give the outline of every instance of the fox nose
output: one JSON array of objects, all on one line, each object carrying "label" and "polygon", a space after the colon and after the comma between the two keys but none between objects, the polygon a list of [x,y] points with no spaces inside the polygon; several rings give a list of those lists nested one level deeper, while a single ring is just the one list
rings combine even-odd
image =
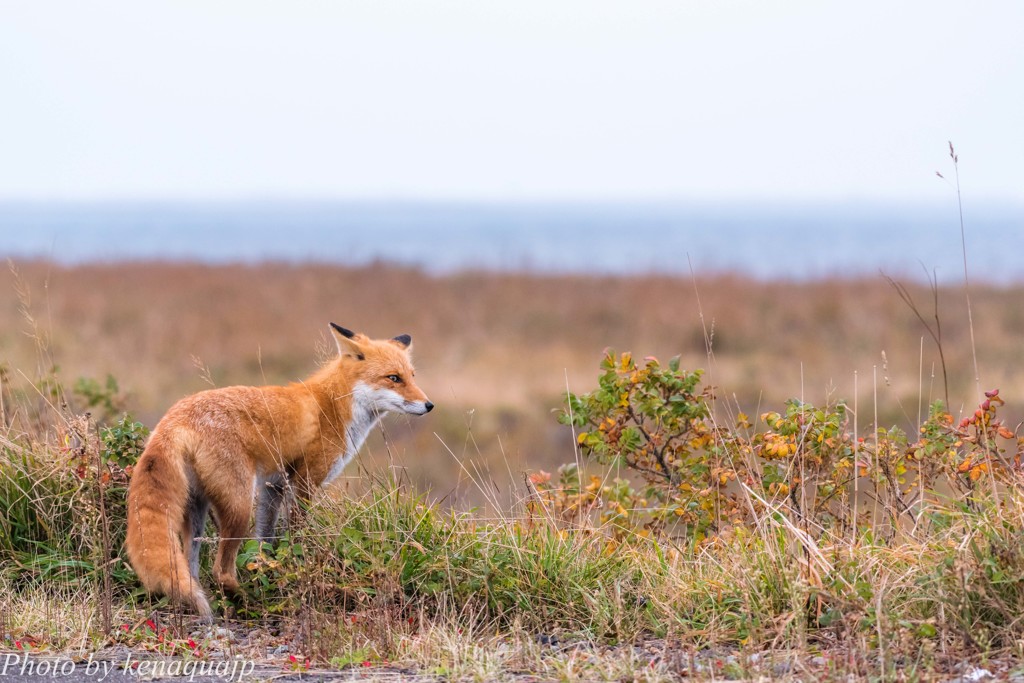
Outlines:
[{"label": "fox nose", "polygon": [[425,404],[425,406],[426,412],[430,412],[433,409],[434,405],[432,402],[428,401]]}]

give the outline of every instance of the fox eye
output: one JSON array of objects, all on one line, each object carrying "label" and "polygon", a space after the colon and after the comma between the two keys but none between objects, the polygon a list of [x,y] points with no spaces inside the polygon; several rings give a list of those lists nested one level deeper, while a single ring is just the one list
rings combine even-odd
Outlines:
[{"label": "fox eye", "polygon": [[401,383],[402,381],[401,377],[400,376],[395,374],[393,374],[386,376],[386,380],[387,379],[394,383]]}]

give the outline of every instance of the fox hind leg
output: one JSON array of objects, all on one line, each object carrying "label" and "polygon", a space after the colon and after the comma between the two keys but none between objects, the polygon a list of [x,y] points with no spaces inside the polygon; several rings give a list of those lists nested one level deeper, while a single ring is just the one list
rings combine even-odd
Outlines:
[{"label": "fox hind leg", "polygon": [[229,593],[237,592],[239,586],[236,571],[236,556],[243,541],[248,535],[252,511],[252,498],[246,497],[214,501],[214,509],[219,528],[220,539],[214,566],[215,580]]}]

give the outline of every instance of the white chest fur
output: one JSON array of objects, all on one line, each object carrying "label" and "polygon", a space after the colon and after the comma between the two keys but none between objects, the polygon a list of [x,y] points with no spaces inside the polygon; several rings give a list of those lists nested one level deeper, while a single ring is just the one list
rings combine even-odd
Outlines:
[{"label": "white chest fur", "polygon": [[385,400],[390,397],[379,395],[383,392],[390,394],[395,393],[385,389],[374,389],[361,382],[354,386],[352,394],[352,416],[345,429],[346,439],[345,451],[336,458],[322,484],[325,487],[338,477],[347,465],[354,459],[370,431],[380,418],[382,413],[386,408]]}]

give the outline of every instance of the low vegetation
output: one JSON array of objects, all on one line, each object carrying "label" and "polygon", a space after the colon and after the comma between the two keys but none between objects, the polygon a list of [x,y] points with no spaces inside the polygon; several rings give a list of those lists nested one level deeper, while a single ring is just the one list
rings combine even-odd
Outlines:
[{"label": "low vegetation", "polygon": [[[628,355],[607,355],[597,391],[569,398],[562,420],[577,427],[582,460],[563,466],[557,486],[543,471],[530,475],[530,495],[504,518],[485,520],[430,504],[393,478],[376,481],[359,497],[322,500],[292,514],[290,529],[277,545],[248,542],[239,560],[248,578],[244,597],[218,604],[229,620],[283,633],[303,667],[410,661],[430,671],[462,676],[485,664],[469,644],[484,637],[505,640],[493,674],[525,657],[547,674],[558,668],[542,653],[557,641],[587,648],[615,645],[614,656],[587,660],[580,677],[642,664],[643,676],[653,679],[700,672],[695,652],[724,652],[703,665],[719,675],[738,677],[778,663],[763,652],[803,653],[802,671],[888,675],[942,671],[955,659],[1015,654],[1024,637],[1019,615],[1024,607],[1024,502],[1017,488],[1019,443],[997,417],[1002,400],[994,390],[974,415],[957,423],[937,403],[913,440],[894,428],[857,438],[842,404],[820,409],[793,401],[781,412],[765,412],[758,428],[742,414],[730,426],[719,424],[710,408],[711,388],[699,386],[700,376],[649,358],[640,366]],[[52,399],[39,403],[7,388],[4,400],[16,416],[0,441],[0,503],[6,510],[0,531],[3,628],[21,647],[64,648],[104,638],[179,654],[198,648],[186,619],[157,604],[172,628],[156,625],[123,555],[124,491],[147,430],[127,415],[109,423],[60,409],[60,384],[51,380]],[[92,605],[67,621],[47,621],[37,611],[72,593]],[[658,641],[659,656],[639,662],[631,644]],[[19,609],[31,597],[35,609]]]},{"label": "low vegetation", "polygon": [[[217,650],[259,658],[286,670],[372,666],[466,680],[514,678],[517,672],[567,680],[647,680],[773,678],[928,680],[975,666],[1008,672],[1024,657],[1024,494],[1020,491],[1022,446],[1011,415],[1013,392],[982,391],[973,409],[952,412],[943,401],[919,395],[921,419],[904,428],[880,421],[876,402],[841,399],[766,401],[746,415],[741,400],[710,384],[686,356],[669,360],[606,351],[590,391],[566,394],[556,414],[545,418],[561,438],[560,465],[515,472],[502,487],[469,454],[482,452],[471,421],[430,439],[431,448],[443,448],[481,504],[473,509],[431,496],[400,467],[367,466],[363,484],[329,492],[305,507],[292,506],[283,537],[275,545],[248,541],[238,557],[244,595],[216,598],[221,627],[235,630],[230,638],[200,629],[189,616],[144,595],[123,555],[125,488],[148,433],[146,426],[126,412],[140,403],[113,378],[66,381],[54,362],[60,351],[29,315],[28,329],[35,340],[35,370],[2,369],[0,383],[0,639],[12,650],[83,652],[116,645],[200,659]],[[204,581],[209,585],[209,544],[203,560]],[[410,449],[427,441],[405,434]],[[390,458],[393,443],[381,436]],[[707,350],[701,360],[718,363]]]}]

